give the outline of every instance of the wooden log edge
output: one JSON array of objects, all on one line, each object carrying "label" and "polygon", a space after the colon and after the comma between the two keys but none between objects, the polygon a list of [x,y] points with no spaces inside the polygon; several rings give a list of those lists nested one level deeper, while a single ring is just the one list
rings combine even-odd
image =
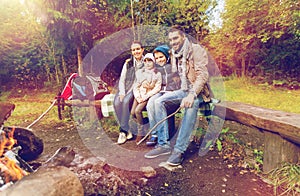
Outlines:
[{"label": "wooden log edge", "polygon": [[54,196],[84,196],[84,191],[82,185],[76,174],[71,171],[66,167],[62,166],[58,166],[54,167],[41,168],[35,172],[28,175],[24,177],[8,188],[2,192],[0,192],[0,196],[21,196],[19,195],[26,196],[41,195]]}]

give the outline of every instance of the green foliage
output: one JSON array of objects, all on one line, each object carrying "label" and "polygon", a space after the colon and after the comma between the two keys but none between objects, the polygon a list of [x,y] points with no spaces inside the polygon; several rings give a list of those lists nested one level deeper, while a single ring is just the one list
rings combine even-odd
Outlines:
[{"label": "green foliage", "polygon": [[193,0],[179,0],[177,1],[171,1],[174,3],[170,6],[173,11],[173,17],[172,24],[176,24],[179,25],[185,29],[186,33],[187,33],[192,36],[198,40],[201,40],[208,34],[209,30],[208,23],[209,25],[209,16],[210,12],[216,5],[216,1],[206,1],[208,0],[203,1]]},{"label": "green foliage", "polygon": [[[225,10],[222,16],[223,22],[222,28],[213,31],[209,30],[210,15],[216,9],[217,0],[166,0],[162,1],[130,0],[119,1],[115,0],[62,1],[42,0],[25,1],[22,5],[19,0],[2,0],[0,4],[0,18],[2,22],[0,30],[0,82],[1,86],[12,84],[21,85],[25,88],[42,88],[44,83],[60,85],[64,84],[69,73],[78,71],[79,59],[84,57],[88,52],[98,41],[119,30],[136,25],[153,25],[169,27],[174,24],[178,24],[185,28],[186,32],[206,45],[210,50],[224,75],[234,74],[255,77],[264,76],[268,79],[261,81],[271,84],[273,80],[278,81],[284,81],[283,87],[295,88],[289,84],[299,81],[300,67],[298,62],[300,57],[300,15],[299,2],[292,0],[277,1],[239,0],[227,0]],[[149,46],[154,42],[159,43],[167,43],[166,38],[153,36],[158,33],[165,34],[161,28],[154,28],[146,32],[139,28],[135,38],[140,39],[143,35]],[[131,7],[133,11],[132,17]]]},{"label": "green foliage", "polygon": [[[111,0],[107,2],[109,2],[113,10],[114,8],[114,18],[116,27],[120,28],[131,27],[133,22],[134,26],[147,25],[155,25],[170,26],[176,24],[182,26],[189,35],[193,36],[198,40],[203,37],[208,33],[209,12],[215,7],[216,1],[207,0],[203,1],[191,0],[180,0],[176,1],[172,0],[159,1],[161,0],[145,1],[147,0],[132,1],[133,16],[132,18],[131,11],[131,5],[129,0],[125,1],[119,1]],[[141,31],[138,30],[136,39],[143,35]]]},{"label": "green foliage", "polygon": [[237,132],[229,132],[229,127],[223,129],[222,130],[217,140],[216,141],[216,145],[217,149],[219,152],[222,151],[223,147],[223,142],[228,141],[235,143],[237,143],[240,141],[233,135]]},{"label": "green foliage", "polygon": [[261,166],[263,163],[263,151],[262,150],[254,149],[253,150],[253,155],[254,153],[256,163],[260,164]]},{"label": "green foliage", "polygon": [[0,84],[7,84],[7,81],[15,81],[16,84],[21,85],[28,85],[26,87],[38,87],[40,74],[41,72],[39,65],[41,59],[39,58],[43,55],[40,50],[41,41],[41,32],[43,28],[33,15],[29,11],[26,6],[15,0],[9,1],[3,0],[0,4],[0,17],[2,22],[1,25],[0,35],[1,39],[0,44],[1,49],[0,54],[0,77],[5,80],[0,80]]},{"label": "green foliage", "polygon": [[[227,0],[224,12],[222,16],[223,22],[222,28],[210,35],[207,39],[207,44],[213,51],[213,53],[219,65],[225,74],[230,74],[235,73],[242,76],[253,76],[262,75],[275,72],[280,70],[296,79],[300,72],[298,60],[300,57],[299,48],[300,44],[299,33],[299,2],[292,0],[279,1],[237,0]],[[277,79],[283,75],[270,74],[266,77],[273,79]]]}]

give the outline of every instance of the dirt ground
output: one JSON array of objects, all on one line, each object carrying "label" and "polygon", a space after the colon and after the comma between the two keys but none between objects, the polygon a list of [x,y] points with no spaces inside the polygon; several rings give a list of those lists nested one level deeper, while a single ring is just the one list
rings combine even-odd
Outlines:
[{"label": "dirt ground", "polygon": [[[154,168],[157,174],[152,177],[147,178],[140,172],[128,171],[111,166],[108,164],[101,164],[101,168],[106,172],[102,172],[97,171],[99,175],[95,178],[91,173],[96,172],[96,167],[89,168],[89,175],[83,174],[82,170],[76,169],[77,165],[73,163],[72,170],[77,173],[83,185],[85,191],[85,195],[187,195],[191,196],[195,195],[226,195],[230,196],[237,195],[245,195],[249,196],[260,195],[273,195],[273,187],[264,182],[261,177],[248,169],[238,166],[240,162],[245,157],[230,160],[215,149],[210,151],[204,156],[199,156],[196,143],[191,143],[186,154],[181,168],[171,171],[160,167]],[[44,151],[38,159],[31,162],[30,164],[35,165],[41,164],[54,154],[57,149],[64,146],[71,146],[77,154],[77,160],[90,159],[94,156],[86,146],[76,127],[72,121],[58,124],[46,126],[35,125],[32,129],[35,134],[43,140],[44,144]],[[130,149],[134,148],[138,150],[147,152],[150,148],[143,144],[137,148],[135,141],[133,140],[127,142],[121,147]],[[112,131],[107,131],[112,143],[116,141],[119,133]],[[227,121],[224,125],[230,126],[234,129],[247,129],[247,128]],[[112,181],[119,181],[117,183]]]}]

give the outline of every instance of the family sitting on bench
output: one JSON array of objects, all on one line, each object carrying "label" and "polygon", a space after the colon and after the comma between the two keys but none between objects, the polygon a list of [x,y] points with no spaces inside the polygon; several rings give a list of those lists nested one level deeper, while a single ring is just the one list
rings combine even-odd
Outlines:
[{"label": "family sitting on bench", "polygon": [[[160,124],[152,131],[150,139],[147,143],[150,146],[156,144],[155,148],[145,154],[145,158],[155,158],[159,156],[171,154],[167,162],[170,165],[175,166],[181,164],[183,158],[183,154],[186,150],[190,141],[190,138],[196,122],[199,103],[204,102],[210,102],[210,95],[208,85],[209,74],[207,69],[208,59],[206,50],[198,44],[191,42],[184,33],[177,27],[172,27],[168,34],[170,49],[166,46],[159,46],[154,50],[153,54],[149,53],[143,56],[144,49],[140,42],[133,42],[131,46],[132,58],[126,61],[123,66],[119,83],[119,90],[114,101],[114,107],[120,127],[120,133],[117,143],[122,144],[133,137],[130,124],[135,119],[138,124],[138,130],[142,132],[143,128],[142,111],[146,105],[149,122],[149,129],[153,128],[157,122],[167,118],[169,112],[168,109],[170,104],[184,109],[183,117],[179,127],[177,139],[173,151],[169,140],[169,125],[167,119]],[[154,67],[155,63],[159,65]]]}]

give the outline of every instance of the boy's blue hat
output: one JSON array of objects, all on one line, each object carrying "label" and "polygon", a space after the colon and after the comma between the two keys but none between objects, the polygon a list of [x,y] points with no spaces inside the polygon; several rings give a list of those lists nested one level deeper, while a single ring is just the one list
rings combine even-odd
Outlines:
[{"label": "boy's blue hat", "polygon": [[161,52],[165,55],[166,59],[169,59],[169,50],[170,50],[169,46],[166,45],[162,45],[157,47],[154,49],[154,53],[156,51]]}]

